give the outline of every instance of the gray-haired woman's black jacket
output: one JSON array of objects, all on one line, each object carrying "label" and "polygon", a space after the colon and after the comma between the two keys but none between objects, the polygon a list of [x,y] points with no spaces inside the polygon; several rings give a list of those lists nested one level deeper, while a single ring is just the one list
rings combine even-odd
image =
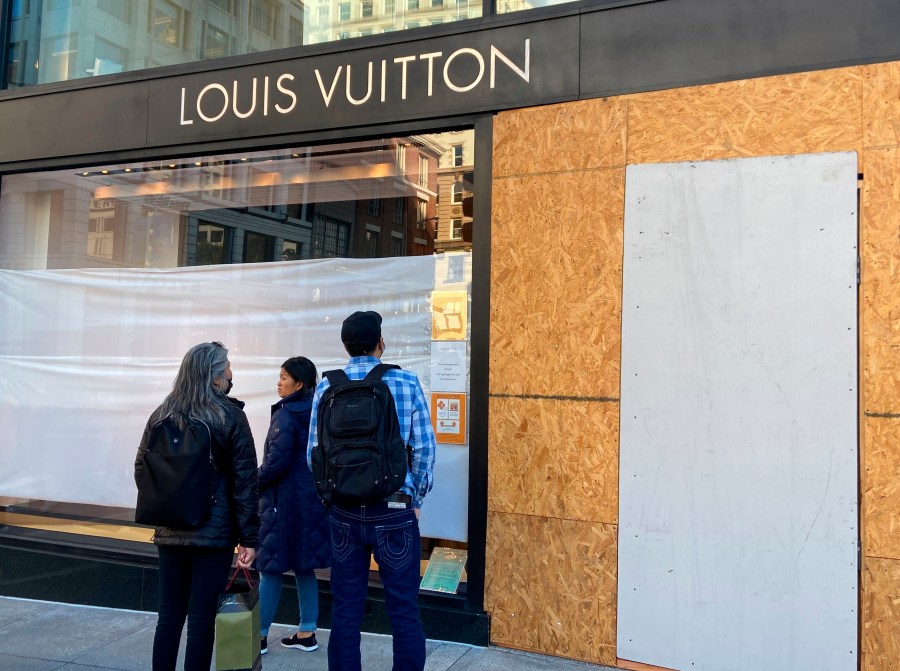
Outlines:
[{"label": "gray-haired woman's black jacket", "polygon": [[[157,526],[153,539],[157,545],[179,545],[218,548],[232,548],[238,544],[250,548],[257,548],[259,533],[257,461],[253,438],[241,401],[229,398],[230,403],[226,408],[226,421],[222,426],[209,425],[213,438],[213,458],[216,467],[213,476],[213,501],[208,519],[197,529],[185,530]],[[159,418],[159,407],[151,415],[145,428],[135,464],[141,460],[147,441],[150,428]]]}]

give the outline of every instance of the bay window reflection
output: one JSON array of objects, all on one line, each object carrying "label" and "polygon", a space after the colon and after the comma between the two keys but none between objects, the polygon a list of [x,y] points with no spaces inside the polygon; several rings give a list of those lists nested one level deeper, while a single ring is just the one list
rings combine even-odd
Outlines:
[{"label": "bay window reflection", "polygon": [[[465,240],[463,203],[473,187],[472,130],[319,146],[171,159],[4,176],[0,185],[0,269],[47,269],[113,267],[158,268],[340,257],[407,256],[470,248],[470,237]],[[457,165],[462,154],[468,165]],[[416,167],[407,173],[406,164]]]}]

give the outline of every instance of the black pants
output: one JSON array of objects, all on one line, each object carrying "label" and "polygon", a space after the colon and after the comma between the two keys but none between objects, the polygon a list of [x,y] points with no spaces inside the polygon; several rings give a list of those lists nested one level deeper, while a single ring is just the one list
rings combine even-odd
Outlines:
[{"label": "black pants", "polygon": [[159,610],[153,648],[152,671],[174,671],[184,622],[189,621],[184,663],[184,671],[209,671],[213,649],[218,595],[225,589],[233,556],[233,549],[204,548],[185,546],[157,546],[159,557]]}]

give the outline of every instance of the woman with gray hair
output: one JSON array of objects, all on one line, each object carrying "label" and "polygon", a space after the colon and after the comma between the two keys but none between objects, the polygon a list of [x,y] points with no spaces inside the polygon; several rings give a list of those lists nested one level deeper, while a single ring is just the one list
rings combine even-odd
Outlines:
[{"label": "woman with gray hair", "polygon": [[212,459],[212,495],[208,517],[199,526],[190,529],[157,527],[153,539],[159,554],[159,605],[152,660],[152,671],[174,671],[182,629],[187,618],[188,626],[184,671],[209,671],[212,656],[218,595],[226,585],[236,546],[238,553],[237,566],[247,568],[253,562],[259,534],[257,467],[255,447],[242,402],[226,396],[231,387],[232,373],[226,350],[220,342],[196,344],[184,357],[170,393],[151,415],[145,428],[135,464],[136,472],[141,468],[151,428],[158,422],[170,415],[176,424],[185,424],[185,417],[201,421],[210,428]]}]

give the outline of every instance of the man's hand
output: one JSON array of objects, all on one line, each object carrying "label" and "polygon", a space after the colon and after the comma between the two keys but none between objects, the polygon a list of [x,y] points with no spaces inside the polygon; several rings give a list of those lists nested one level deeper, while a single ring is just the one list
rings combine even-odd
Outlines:
[{"label": "man's hand", "polygon": [[414,512],[417,519],[417,521],[420,517],[421,508],[414,508]]},{"label": "man's hand", "polygon": [[237,548],[238,552],[237,565],[238,568],[249,568],[255,559],[256,553],[255,548],[248,548],[238,545]]}]

